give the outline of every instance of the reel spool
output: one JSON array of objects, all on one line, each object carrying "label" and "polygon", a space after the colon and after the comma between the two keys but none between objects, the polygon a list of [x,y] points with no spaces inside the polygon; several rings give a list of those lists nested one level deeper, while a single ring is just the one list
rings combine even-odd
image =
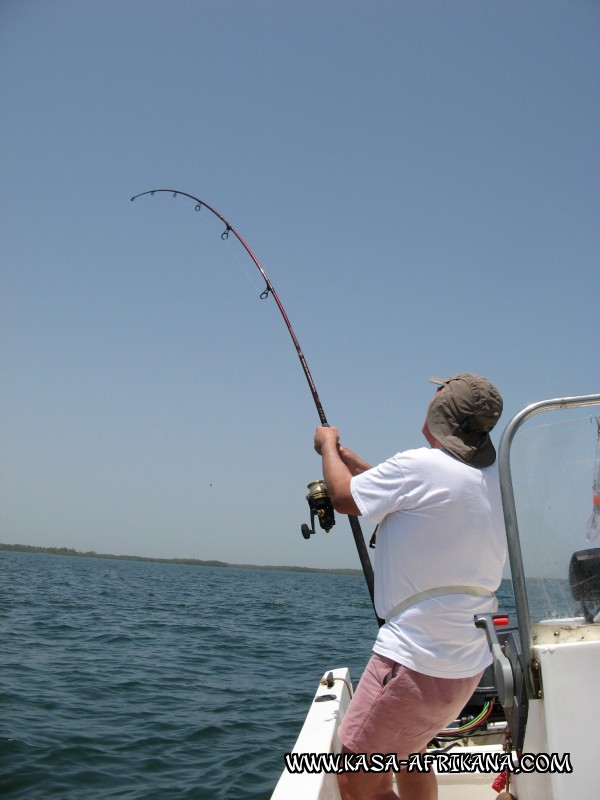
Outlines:
[{"label": "reel spool", "polygon": [[302,524],[301,531],[304,538],[308,540],[315,532],[314,527],[314,522],[315,516],[318,517],[321,528],[328,532],[335,524],[334,509],[324,481],[320,479],[307,484],[309,491],[306,497],[309,505],[311,520],[310,527],[306,524]]}]

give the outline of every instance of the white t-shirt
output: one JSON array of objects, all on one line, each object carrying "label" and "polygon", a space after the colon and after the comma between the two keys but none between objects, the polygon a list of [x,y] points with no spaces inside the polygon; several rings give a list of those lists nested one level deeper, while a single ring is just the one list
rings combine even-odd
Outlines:
[{"label": "white t-shirt", "polygon": [[[383,618],[402,601],[421,592],[441,586],[469,585],[495,591],[500,584],[506,552],[506,540],[496,464],[482,470],[465,464],[444,450],[420,448],[400,453],[350,480],[352,495],[363,517],[378,526],[375,556],[375,605],[378,615]],[[492,662],[484,632],[474,626],[473,615],[494,611],[494,599],[461,593],[426,599],[402,612],[380,628],[373,650],[419,672],[437,677],[460,678],[475,675]]]}]

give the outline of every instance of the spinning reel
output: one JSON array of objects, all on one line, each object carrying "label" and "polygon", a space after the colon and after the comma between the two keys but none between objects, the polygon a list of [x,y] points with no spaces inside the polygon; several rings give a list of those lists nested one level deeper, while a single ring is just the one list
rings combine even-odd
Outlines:
[{"label": "spinning reel", "polygon": [[309,491],[306,497],[309,505],[311,518],[310,527],[306,524],[302,524],[301,531],[304,538],[308,540],[315,532],[314,527],[314,517],[318,517],[320,526],[327,532],[335,525],[334,509],[324,481],[321,478],[308,484]]}]

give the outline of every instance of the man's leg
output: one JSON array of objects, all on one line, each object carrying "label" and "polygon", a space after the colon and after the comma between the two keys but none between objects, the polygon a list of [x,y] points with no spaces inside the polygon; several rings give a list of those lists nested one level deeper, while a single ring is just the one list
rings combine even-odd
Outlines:
[{"label": "man's leg", "polygon": [[[356,772],[339,773],[338,780],[342,800],[399,800],[392,788],[392,772],[367,772],[360,770]],[[350,752],[343,747],[343,753]]]},{"label": "man's leg", "polygon": [[408,772],[404,770],[396,774],[396,780],[401,800],[438,800],[438,792],[437,781],[435,773],[433,769],[428,772],[422,772],[414,771]]}]

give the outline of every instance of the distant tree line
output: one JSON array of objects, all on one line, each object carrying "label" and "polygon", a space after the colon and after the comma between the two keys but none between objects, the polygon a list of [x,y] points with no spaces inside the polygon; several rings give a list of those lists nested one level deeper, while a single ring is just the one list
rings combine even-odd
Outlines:
[{"label": "distant tree line", "polygon": [[139,561],[159,563],[188,564],[187,565],[245,569],[258,569],[299,572],[310,572],[340,574],[362,574],[360,570],[352,569],[319,568],[287,566],[264,566],[248,564],[233,564],[217,560],[209,560],[174,558],[170,559],[127,555],[118,555],[99,553],[92,551],[81,552],[72,548],[60,547],[46,547],[16,544],[0,543],[0,550],[31,553],[37,553],[73,557],[101,558],[105,559]]}]

